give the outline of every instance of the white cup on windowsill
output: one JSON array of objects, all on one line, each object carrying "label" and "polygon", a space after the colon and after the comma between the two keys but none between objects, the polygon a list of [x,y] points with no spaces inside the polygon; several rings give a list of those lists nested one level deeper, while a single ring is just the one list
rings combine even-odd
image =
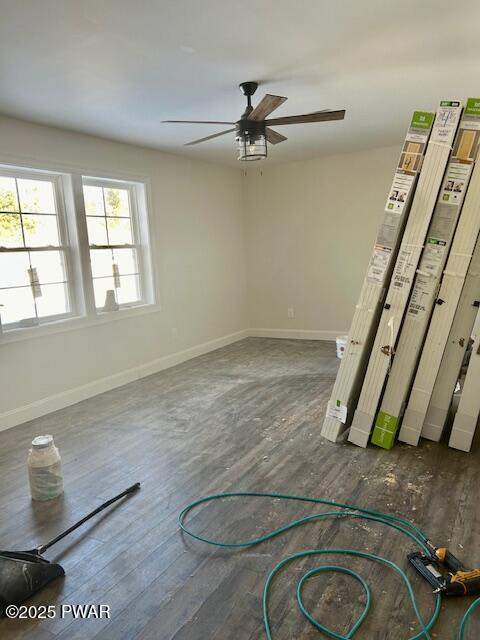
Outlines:
[{"label": "white cup on windowsill", "polygon": [[115,297],[115,291],[112,289],[106,291],[106,296],[104,306],[102,310],[105,312],[118,311],[119,307]]}]

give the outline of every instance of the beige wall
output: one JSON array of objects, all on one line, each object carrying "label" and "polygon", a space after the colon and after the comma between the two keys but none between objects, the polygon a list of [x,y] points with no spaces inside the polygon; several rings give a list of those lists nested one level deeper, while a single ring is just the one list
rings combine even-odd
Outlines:
[{"label": "beige wall", "polygon": [[[23,421],[129,381],[252,333],[282,337],[331,338],[348,329],[397,158],[399,147],[390,147],[275,166],[267,163],[242,171],[168,155],[157,151],[0,117],[0,162],[21,162],[41,167],[85,168],[118,177],[143,176],[151,182],[151,219],[158,295],[161,307],[156,312],[0,345],[0,429]],[[294,309],[294,318],[288,318],[287,309]]]},{"label": "beige wall", "polygon": [[[0,345],[0,429],[149,372],[162,365],[157,360],[205,343],[222,344],[226,337],[247,327],[243,224],[242,220],[241,173],[237,170],[181,158],[146,149],[0,117],[0,162],[17,162],[23,160],[39,167],[54,163],[87,167],[115,175],[133,174],[148,177],[151,182],[151,210],[153,242],[157,268],[156,278],[161,309],[156,313],[127,318],[85,328]],[[184,355],[196,355],[198,348]],[[177,361],[166,358],[165,365]]]},{"label": "beige wall", "polygon": [[[260,170],[251,169],[244,178],[244,205],[246,225],[247,277],[249,300],[249,326],[258,335],[329,338],[348,330],[385,202],[400,148],[394,146],[276,166],[265,163]],[[294,309],[295,318],[288,318],[288,308]]]}]

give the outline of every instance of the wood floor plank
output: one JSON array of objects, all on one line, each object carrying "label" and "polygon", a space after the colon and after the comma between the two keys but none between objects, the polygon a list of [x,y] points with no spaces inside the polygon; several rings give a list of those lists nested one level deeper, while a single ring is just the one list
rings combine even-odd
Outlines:
[{"label": "wood floor plank", "polygon": [[[48,557],[59,557],[67,570],[66,579],[53,582],[30,603],[111,604],[111,620],[0,621],[0,636],[6,640],[130,640],[134,638],[145,640],[256,640],[263,637],[261,598],[265,576],[281,558],[301,549],[324,547],[351,547],[383,554],[407,569],[415,586],[425,615],[433,601],[427,586],[409,570],[405,555],[414,548],[397,533],[370,522],[338,520],[316,522],[260,546],[242,551],[218,550],[180,536],[175,517],[185,504],[203,494],[240,490],[276,491],[322,497],[391,512],[414,520],[439,544],[446,544],[470,565],[480,565],[480,516],[476,504],[479,452],[478,442],[470,455],[449,449],[445,444],[423,443],[417,449],[400,444],[391,451],[332,444],[318,435],[338,364],[333,343],[250,338],[7,431],[0,434],[0,546],[14,548],[46,540],[99,503],[139,479],[143,484],[140,492],[62,542]],[[189,519],[196,531],[226,540],[256,536],[293,518],[322,511],[323,507],[260,501],[202,505]],[[360,635],[371,640],[400,640],[409,636],[416,623],[408,598],[396,576],[373,563],[355,559],[347,562],[369,579],[374,597],[374,608]],[[61,499],[40,505],[30,503],[25,460],[32,436],[52,432],[62,455],[66,493]],[[305,595],[317,617],[333,628],[345,630],[361,607],[359,590],[339,576],[323,576],[309,585]],[[313,560],[286,568],[273,584],[271,611],[276,640],[310,640],[319,637],[296,610],[295,587],[302,567],[313,566]],[[453,640],[468,599],[446,600],[435,633],[436,640]],[[469,637],[480,637],[480,615],[470,622]]]}]

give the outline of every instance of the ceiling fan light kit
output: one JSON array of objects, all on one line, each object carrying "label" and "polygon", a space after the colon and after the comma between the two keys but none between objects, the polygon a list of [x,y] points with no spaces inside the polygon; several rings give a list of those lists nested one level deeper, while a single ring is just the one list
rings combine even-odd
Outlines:
[{"label": "ceiling fan light kit", "polygon": [[393,178],[392,184],[387,196],[382,220],[376,239],[359,298],[355,309],[345,352],[341,362],[327,410],[322,429],[322,436],[333,442],[343,438],[351,422],[363,379],[380,315],[382,303],[400,244],[403,231],[409,213],[414,191],[432,127],[435,114],[431,112],[414,111]]},{"label": "ceiling fan light kit", "polygon": [[310,123],[345,119],[345,110],[331,111],[327,110],[314,112],[309,114],[282,117],[271,119],[267,119],[270,114],[286,101],[287,97],[266,94],[254,108],[251,103],[251,99],[258,87],[258,83],[251,81],[242,83],[238,86],[247,99],[247,105],[239,120],[235,121],[209,121],[165,120],[164,123],[218,124],[234,125],[235,127],[186,143],[186,146],[193,146],[222,136],[226,134],[234,132],[238,151],[238,161],[254,161],[267,158],[267,142],[275,145],[287,140],[287,137],[270,128],[270,125],[280,125]]},{"label": "ceiling fan light kit", "polygon": [[254,161],[267,158],[267,140],[265,134],[253,134],[247,132],[243,135],[237,135],[238,153],[239,151],[238,160],[243,161]]}]

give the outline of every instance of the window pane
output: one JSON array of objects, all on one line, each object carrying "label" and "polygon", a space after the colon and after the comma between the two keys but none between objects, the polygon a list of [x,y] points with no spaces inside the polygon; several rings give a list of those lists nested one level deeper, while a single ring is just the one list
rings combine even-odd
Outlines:
[{"label": "window pane", "polygon": [[41,297],[36,298],[38,317],[43,317],[68,313],[69,309],[66,284],[49,284],[47,285],[42,285],[41,290],[42,294]]},{"label": "window pane", "polygon": [[110,276],[113,274],[112,267],[113,262],[112,257],[112,250],[108,249],[107,250],[99,249],[93,249],[90,253],[91,264],[92,272],[93,277]]},{"label": "window pane", "polygon": [[108,277],[106,278],[94,279],[93,281],[95,300],[96,309],[104,307],[106,296],[106,290],[114,290],[114,282],[113,277]]},{"label": "window pane", "polygon": [[103,216],[105,215],[103,198],[102,187],[90,186],[87,185],[83,187],[86,215],[92,215]]},{"label": "window pane", "polygon": [[25,237],[25,242],[27,246],[58,246],[60,243],[56,216],[42,215],[22,215],[23,225]]},{"label": "window pane", "polygon": [[106,215],[115,217],[119,216],[128,217],[130,216],[129,198],[129,194],[128,190],[122,189],[115,189],[109,188],[104,190]]},{"label": "window pane", "polygon": [[141,287],[142,283],[140,271],[144,263],[140,259],[140,247],[134,246],[138,240],[135,233],[137,220],[132,219],[138,214],[133,204],[133,183],[114,183],[107,180],[95,179],[95,186],[90,186],[87,182],[94,179],[85,178],[84,197],[86,205],[86,216],[90,247],[90,258],[96,307],[100,310],[104,308],[107,291],[112,290],[119,305],[135,304],[143,300]]},{"label": "window pane", "polygon": [[22,213],[48,213],[52,214],[56,213],[53,186],[52,182],[42,180],[22,179],[17,179],[18,188]]},{"label": "window pane", "polygon": [[121,287],[116,289],[116,296],[118,304],[132,303],[140,300],[139,289],[139,285],[138,276],[120,276],[120,281]]},{"label": "window pane", "polygon": [[133,242],[132,236],[131,223],[129,219],[113,218],[107,218],[109,244],[132,244]]},{"label": "window pane", "polygon": [[108,244],[107,239],[106,226],[106,222],[105,218],[101,218],[87,217],[87,223],[89,242],[90,245],[104,245]]},{"label": "window pane", "polygon": [[122,275],[129,274],[133,274],[138,272],[138,269],[136,257],[136,249],[113,249],[114,261],[117,265],[119,269],[119,273]]},{"label": "window pane", "polygon": [[3,325],[19,321],[23,319],[36,317],[33,295],[30,287],[16,289],[0,290],[0,304],[4,305],[0,309],[0,313]]},{"label": "window pane", "polygon": [[0,288],[29,285],[30,281],[28,275],[29,262],[27,253],[0,253]]},{"label": "window pane", "polygon": [[15,178],[3,177],[0,176],[0,211],[7,212],[18,212],[19,210],[16,189],[15,182]]},{"label": "window pane", "polygon": [[24,247],[21,229],[20,214],[10,214],[0,213],[0,246],[7,247]]},{"label": "window pane", "polygon": [[32,267],[37,268],[37,276],[40,284],[55,283],[66,281],[66,269],[65,269],[63,252],[59,251],[44,251],[40,252],[30,252]]}]

